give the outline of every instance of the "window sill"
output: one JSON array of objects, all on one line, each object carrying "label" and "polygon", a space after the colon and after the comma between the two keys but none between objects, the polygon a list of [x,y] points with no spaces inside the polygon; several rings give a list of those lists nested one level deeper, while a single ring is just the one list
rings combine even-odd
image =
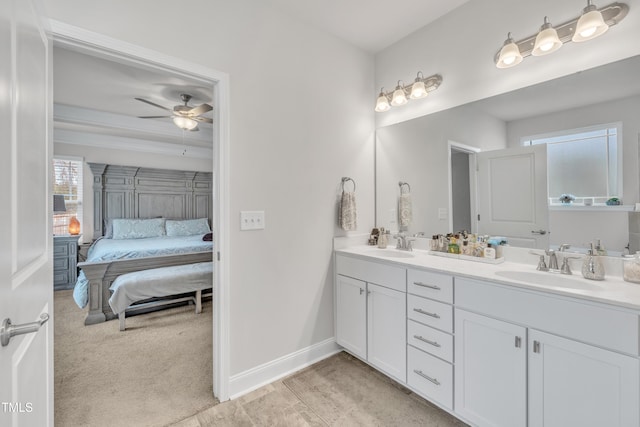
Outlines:
[{"label": "window sill", "polygon": [[594,205],[588,206],[580,204],[555,204],[553,205],[549,205],[549,210],[554,211],[635,211],[635,205],[616,205],[612,206],[604,205]]}]

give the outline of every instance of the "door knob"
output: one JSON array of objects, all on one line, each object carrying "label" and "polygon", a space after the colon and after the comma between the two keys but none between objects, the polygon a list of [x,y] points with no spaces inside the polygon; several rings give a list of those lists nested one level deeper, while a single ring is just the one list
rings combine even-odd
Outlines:
[{"label": "door knob", "polygon": [[13,325],[10,318],[6,318],[3,322],[0,328],[0,342],[3,347],[8,345],[12,337],[19,335],[35,332],[39,330],[41,326],[49,320],[49,315],[46,313],[42,313],[38,321],[19,325]]}]

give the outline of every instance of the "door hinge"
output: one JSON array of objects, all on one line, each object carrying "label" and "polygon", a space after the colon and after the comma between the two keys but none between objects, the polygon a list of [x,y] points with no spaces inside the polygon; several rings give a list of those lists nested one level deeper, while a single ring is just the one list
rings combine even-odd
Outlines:
[{"label": "door hinge", "polygon": [[217,253],[217,261],[220,261],[221,257],[219,250]]},{"label": "door hinge", "polygon": [[480,214],[477,215],[477,220],[480,221]]}]

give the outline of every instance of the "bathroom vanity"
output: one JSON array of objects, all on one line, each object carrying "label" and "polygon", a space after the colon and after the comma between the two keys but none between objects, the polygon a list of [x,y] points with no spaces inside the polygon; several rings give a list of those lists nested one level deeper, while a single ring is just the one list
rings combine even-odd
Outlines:
[{"label": "bathroom vanity", "polygon": [[364,246],[335,250],[336,340],[344,349],[470,425],[515,427],[522,426],[639,426],[640,422],[640,287],[612,275],[599,282],[583,279],[579,272],[572,276],[536,271],[535,265],[510,262],[491,264],[432,256],[425,251],[408,252]]}]

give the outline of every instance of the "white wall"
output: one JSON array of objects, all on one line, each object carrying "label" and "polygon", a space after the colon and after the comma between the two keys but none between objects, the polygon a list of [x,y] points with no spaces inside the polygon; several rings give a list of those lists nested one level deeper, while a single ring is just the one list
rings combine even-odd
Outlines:
[{"label": "white wall", "polygon": [[91,162],[130,166],[180,170],[211,172],[213,165],[211,159],[187,157],[178,155],[174,156],[145,152],[127,151],[63,143],[54,141],[54,156],[72,156],[84,159],[83,176],[83,216],[79,219],[82,225],[83,233],[81,238],[83,242],[90,242],[92,238],[93,222],[93,175],[87,163]]},{"label": "white wall", "polygon": [[[231,341],[230,358],[232,376],[333,337],[332,236],[343,234],[336,227],[336,201],[342,176],[351,176],[357,183],[359,232],[368,232],[374,224],[373,160],[374,156],[374,117],[370,102],[374,90],[372,56],[266,6],[260,0],[193,0],[183,5],[172,1],[134,2],[127,0],[88,2],[80,0],[44,0],[51,18],[230,74],[230,190],[231,197],[230,254],[221,254],[231,258],[230,278]],[[266,231],[239,232],[239,214],[240,210],[265,210]]]},{"label": "white wall", "polygon": [[[376,55],[376,88],[384,87],[388,90],[393,89],[398,79],[408,82],[415,78],[417,72],[422,71],[425,76],[440,73],[444,79],[441,87],[424,100],[411,101],[405,106],[393,108],[386,113],[376,113],[377,127],[384,126],[531,85],[639,54],[640,44],[634,41],[640,39],[640,15],[637,11],[637,0],[626,1],[630,6],[630,12],[626,18],[600,38],[584,43],[569,43],[553,54],[545,57],[528,57],[518,66],[508,69],[496,69],[492,58],[502,46],[508,32],[517,40],[534,35],[542,24],[544,16],[548,16],[552,24],[558,24],[579,16],[586,3],[580,0],[572,1],[542,0],[472,0],[442,18],[405,38]],[[374,92],[370,97],[370,104],[374,106],[375,96]]]}]

